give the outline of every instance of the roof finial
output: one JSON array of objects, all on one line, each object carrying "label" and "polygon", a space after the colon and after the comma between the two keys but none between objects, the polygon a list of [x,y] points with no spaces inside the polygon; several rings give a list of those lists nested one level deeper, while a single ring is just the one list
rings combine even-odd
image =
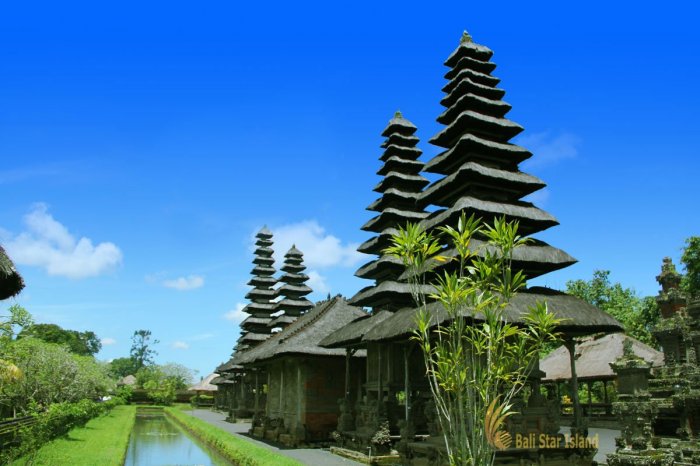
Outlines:
[{"label": "roof finial", "polygon": [[472,36],[465,30],[464,29],[460,42],[460,44],[469,43],[473,42]]},{"label": "roof finial", "polygon": [[400,110],[397,110],[394,115],[394,118],[403,118],[403,116]]}]

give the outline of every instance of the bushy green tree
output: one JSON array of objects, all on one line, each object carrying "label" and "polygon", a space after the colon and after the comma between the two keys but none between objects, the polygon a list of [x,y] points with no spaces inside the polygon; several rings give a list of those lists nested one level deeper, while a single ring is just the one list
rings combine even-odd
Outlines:
[{"label": "bushy green tree", "polygon": [[693,236],[686,239],[685,246],[681,257],[681,261],[685,269],[685,273],[681,283],[682,289],[693,299],[700,298],[700,237]]},{"label": "bushy green tree", "polygon": [[16,338],[32,337],[37,338],[50,343],[66,345],[70,351],[76,354],[86,356],[95,354],[100,351],[102,345],[100,340],[94,332],[90,331],[81,332],[73,330],[64,329],[55,324],[34,324],[22,329]]},{"label": "bushy green tree", "polygon": [[32,316],[27,310],[18,304],[14,304],[8,308],[8,315],[0,317],[0,345],[6,344],[15,338],[19,330],[20,332],[34,323]]},{"label": "bushy green tree", "polygon": [[5,355],[24,375],[19,379],[3,385],[0,394],[0,402],[11,407],[18,412],[26,412],[32,405],[44,407],[60,402],[74,402],[83,399],[94,399],[106,393],[114,386],[107,374],[105,367],[97,363],[92,357],[75,355],[69,352],[66,347],[49,343],[33,338],[24,338],[14,342],[6,348]]},{"label": "bushy green tree", "polygon": [[625,333],[651,346],[657,346],[651,331],[659,318],[659,311],[654,297],[640,298],[632,288],[625,288],[619,283],[611,283],[610,278],[610,271],[604,270],[595,270],[591,280],[574,280],[566,282],[566,292],[578,297],[615,317],[624,327]]},{"label": "bushy green tree", "polygon": [[137,371],[136,365],[133,359],[129,357],[114,358],[109,364],[108,368],[110,375],[116,379],[120,379],[129,375],[135,375]]},{"label": "bushy green tree", "polygon": [[[457,269],[432,279],[426,275],[432,264],[447,261],[441,254],[441,241],[418,226],[409,224],[392,238],[393,245],[384,252],[400,258],[408,269],[414,297],[418,306],[416,339],[423,353],[430,388],[444,437],[449,461],[451,465],[493,465],[496,448],[507,447],[509,435],[502,431],[506,417],[513,413],[511,402],[523,387],[543,344],[556,338],[555,327],[560,323],[548,309],[546,303],[538,303],[517,323],[510,321],[505,311],[509,302],[525,284],[524,274],[512,270],[512,252],[527,241],[517,234],[517,224],[496,219],[493,226],[483,225],[472,217],[467,219],[463,213],[456,228],[441,228],[440,232],[456,252]],[[488,245],[477,252],[473,249],[471,240],[478,234],[487,239]],[[435,290],[428,298],[421,292],[425,283],[432,285]],[[428,306],[428,299],[436,300],[438,307]]]}]

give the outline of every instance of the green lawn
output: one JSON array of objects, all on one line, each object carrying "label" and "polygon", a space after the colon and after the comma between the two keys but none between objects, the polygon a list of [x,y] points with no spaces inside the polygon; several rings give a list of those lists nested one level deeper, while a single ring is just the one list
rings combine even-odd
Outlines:
[{"label": "green lawn", "polygon": [[177,407],[164,409],[167,415],[203,442],[209,445],[235,464],[243,466],[301,466],[302,464],[290,458],[283,456],[233,435],[219,428],[187,414]]},{"label": "green lawn", "polygon": [[[108,413],[91,420],[83,427],[76,428],[70,431],[67,436],[54,440],[43,446],[38,452],[32,464],[50,466],[64,465],[77,466],[123,466],[130,435],[134,423],[136,407],[132,405],[121,405],[114,408]],[[27,465],[27,457],[11,463],[16,466]]]}]

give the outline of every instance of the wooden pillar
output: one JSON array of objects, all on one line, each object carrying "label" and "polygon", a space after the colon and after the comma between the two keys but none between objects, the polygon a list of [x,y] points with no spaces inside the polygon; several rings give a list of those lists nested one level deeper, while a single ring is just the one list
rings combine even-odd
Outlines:
[{"label": "wooden pillar", "polygon": [[409,360],[410,350],[408,345],[404,345],[404,382],[405,404],[405,420],[408,421],[410,416],[411,394],[410,380],[409,367]]},{"label": "wooden pillar", "polygon": [[258,378],[259,372],[257,368],[255,371],[255,382],[254,403],[254,412],[258,414],[259,408],[259,382]]},{"label": "wooden pillar", "polygon": [[300,426],[302,425],[302,399],[304,391],[302,383],[301,369],[301,360],[297,365],[297,402],[296,413],[297,425]]},{"label": "wooden pillar", "polygon": [[285,366],[283,363],[280,368],[280,379],[279,402],[279,407],[278,405],[279,412],[279,416],[283,418],[284,408],[284,378]]},{"label": "wooden pillar", "polygon": [[569,353],[570,358],[571,376],[571,380],[570,384],[571,388],[571,395],[574,412],[574,429],[578,430],[582,425],[581,407],[578,392],[578,382],[576,370],[575,351],[575,341],[571,338],[567,338],[564,343]]},{"label": "wooden pillar", "polygon": [[604,387],[603,385],[604,393],[605,412],[606,416],[610,414],[610,409],[607,386],[608,382],[609,381],[605,380],[603,381]]},{"label": "wooden pillar", "polygon": [[350,368],[351,350],[348,348],[346,348],[345,369],[345,379],[344,396],[346,401],[349,401],[350,397]]},{"label": "wooden pillar", "polygon": [[377,411],[378,415],[381,411],[381,407],[383,399],[383,391],[382,368],[382,345],[381,342],[378,346],[378,384]]}]

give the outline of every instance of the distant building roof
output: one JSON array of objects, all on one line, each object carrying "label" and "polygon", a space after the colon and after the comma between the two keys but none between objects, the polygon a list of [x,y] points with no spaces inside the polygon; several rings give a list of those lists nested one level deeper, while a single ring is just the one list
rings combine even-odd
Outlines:
[{"label": "distant building roof", "polygon": [[212,373],[204,378],[198,383],[189,387],[189,390],[194,391],[217,391],[218,389],[217,385],[212,385],[211,381],[220,376],[216,373]]},{"label": "distant building roof", "polygon": [[[620,333],[616,333],[598,337],[589,337],[577,344],[575,350],[576,371],[578,380],[598,380],[613,379],[615,375],[609,364],[623,355],[623,343],[626,338],[632,340],[632,349],[636,355],[653,364],[653,367],[662,366],[664,357],[663,353],[633,338]],[[567,380],[571,378],[570,356],[568,350],[562,345],[540,361],[540,369],[546,374],[543,380],[548,381]]]},{"label": "distant building roof", "polygon": [[118,385],[124,385],[133,386],[135,385],[137,380],[135,376],[133,375],[128,375],[124,377],[118,382]]},{"label": "distant building roof", "polygon": [[342,349],[330,349],[319,346],[319,342],[335,331],[358,318],[367,314],[359,308],[349,305],[344,298],[338,296],[329,300],[320,302],[311,310],[284,329],[257,346],[239,354],[235,359],[238,364],[247,365],[271,359],[278,356],[292,354],[326,356],[343,356],[346,352]]},{"label": "distant building roof", "polygon": [[14,265],[4,250],[0,245],[0,301],[16,295],[24,288],[24,282],[21,276],[16,270]]}]

